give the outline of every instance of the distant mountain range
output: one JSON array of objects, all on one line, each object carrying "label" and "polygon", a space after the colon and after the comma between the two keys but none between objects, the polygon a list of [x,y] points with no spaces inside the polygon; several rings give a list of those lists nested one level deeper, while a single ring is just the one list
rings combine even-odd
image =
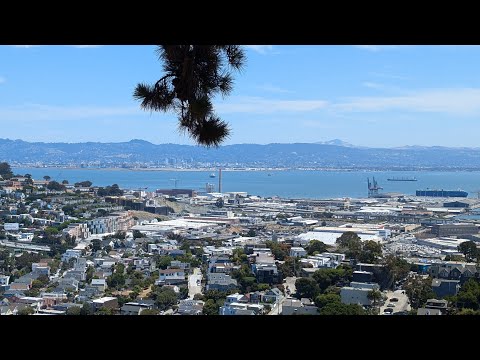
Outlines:
[{"label": "distant mountain range", "polygon": [[214,166],[237,167],[321,168],[339,169],[402,170],[434,169],[443,170],[480,170],[480,148],[458,148],[409,146],[397,148],[379,148],[357,147],[337,139],[320,143],[298,143],[286,144],[276,143],[264,145],[252,144],[242,144],[222,146],[216,149],[212,149],[190,145],[162,144],[156,145],[147,141],[135,139],[128,142],[110,143],[87,142],[83,143],[53,143],[29,142],[18,140],[0,139],[0,161],[6,161],[14,165],[55,165],[117,167],[170,166],[193,167]]}]

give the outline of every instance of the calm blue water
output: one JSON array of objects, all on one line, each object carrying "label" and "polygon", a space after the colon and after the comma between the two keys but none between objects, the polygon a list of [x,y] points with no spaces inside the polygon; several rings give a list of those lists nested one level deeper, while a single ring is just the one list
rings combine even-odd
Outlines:
[{"label": "calm blue water", "polygon": [[[417,171],[391,172],[345,171],[222,171],[223,191],[244,191],[254,195],[267,196],[276,196],[292,198],[367,197],[367,178],[374,176],[384,192],[398,192],[413,196],[417,189],[435,189],[456,190],[460,189],[469,192],[469,197],[477,197],[473,192],[480,190],[480,172],[423,172]],[[32,174],[34,179],[41,179],[48,174],[52,179],[60,182],[65,179],[72,183],[89,179],[96,186],[104,186],[116,183],[122,188],[136,189],[147,187],[148,192],[160,188],[173,188],[175,183],[173,179],[177,179],[177,188],[190,188],[204,191],[206,183],[214,183],[216,192],[218,184],[218,173],[216,178],[210,178],[211,171],[150,171],[73,169],[51,168],[12,168],[15,174]],[[386,181],[390,177],[416,177],[418,181],[414,182],[398,182]]]}]

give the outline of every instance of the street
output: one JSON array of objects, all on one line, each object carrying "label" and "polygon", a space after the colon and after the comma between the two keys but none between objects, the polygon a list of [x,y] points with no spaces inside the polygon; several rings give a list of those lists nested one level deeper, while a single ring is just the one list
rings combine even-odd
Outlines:
[{"label": "street", "polygon": [[268,315],[280,315],[282,311],[282,307],[283,303],[287,298],[287,297],[291,297],[296,291],[295,285],[296,277],[287,277],[284,282],[283,285],[285,289],[286,292],[287,288],[287,285],[290,292],[290,294],[287,294],[281,298],[280,302],[275,304],[272,308]]},{"label": "street", "polygon": [[[194,295],[198,293],[202,294],[202,288],[201,284],[202,276],[200,269],[201,268],[194,268],[193,270],[193,274],[189,275],[188,277],[188,281],[189,299],[193,299]],[[197,280],[200,284],[201,285],[197,285]]]},{"label": "street", "polygon": [[[393,309],[393,313],[395,313],[405,311],[410,311],[411,307],[409,303],[408,302],[408,296],[402,293],[403,290],[397,290],[393,292],[392,291],[388,291],[384,294],[388,297],[384,305],[380,307],[380,313],[381,315],[385,315],[384,310],[389,308],[388,305],[391,304],[396,305],[393,307],[389,307]],[[393,302],[389,300],[392,298],[397,298],[398,300],[397,302]]]}]

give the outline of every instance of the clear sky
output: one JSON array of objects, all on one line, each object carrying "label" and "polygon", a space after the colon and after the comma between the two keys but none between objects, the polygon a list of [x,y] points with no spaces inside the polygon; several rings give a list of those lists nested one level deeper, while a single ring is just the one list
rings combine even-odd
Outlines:
[{"label": "clear sky", "polygon": [[[373,45],[345,46],[261,46],[246,46],[247,65],[241,74],[235,74],[235,88],[230,96],[215,102],[217,112],[232,126],[232,137],[224,144],[288,142],[316,142],[338,139],[360,146],[387,147],[409,145],[480,146],[480,46],[377,46]],[[89,141],[116,142],[142,139],[155,143],[194,144],[191,140],[177,131],[177,121],[174,114],[143,112],[131,95],[137,82],[153,83],[162,76],[161,66],[154,52],[154,46],[22,46],[0,46],[0,137],[30,141],[59,142],[78,142]]]}]

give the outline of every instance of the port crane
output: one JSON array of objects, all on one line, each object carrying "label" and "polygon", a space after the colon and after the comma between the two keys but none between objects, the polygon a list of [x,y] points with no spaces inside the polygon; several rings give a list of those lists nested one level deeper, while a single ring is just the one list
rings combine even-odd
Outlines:
[{"label": "port crane", "polygon": [[179,180],[180,179],[174,178],[169,180],[174,182],[174,188],[176,189],[177,188],[177,184]]},{"label": "port crane", "polygon": [[378,190],[382,190],[383,188],[380,186],[378,184],[374,177],[373,178],[372,182],[371,183],[369,178],[367,178],[368,186],[368,197],[375,197],[377,194],[378,196]]}]

